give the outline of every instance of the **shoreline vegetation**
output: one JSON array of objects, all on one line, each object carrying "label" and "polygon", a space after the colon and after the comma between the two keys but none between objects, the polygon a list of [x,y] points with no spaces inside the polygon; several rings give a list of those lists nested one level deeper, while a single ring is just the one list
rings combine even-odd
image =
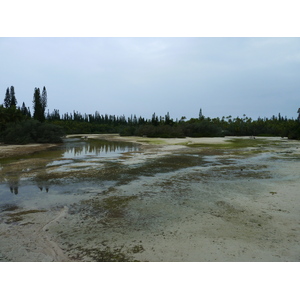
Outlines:
[{"label": "shoreline vegetation", "polygon": [[155,138],[212,137],[237,136],[263,136],[286,137],[290,139],[300,139],[300,124],[299,119],[289,119],[279,114],[270,118],[259,118],[255,120],[246,116],[245,114],[241,117],[224,116],[215,118],[205,117],[200,109],[198,117],[187,120],[185,116],[175,120],[170,116],[169,112],[164,116],[157,116],[154,112],[150,119],[133,115],[127,118],[123,115],[119,116],[113,115],[101,114],[97,111],[93,114],[83,114],[79,112],[60,114],[58,109],[54,109],[53,113],[46,112],[47,102],[47,92],[44,86],[41,94],[39,87],[34,89],[33,104],[33,114],[31,114],[30,108],[23,102],[22,106],[17,106],[17,101],[14,88],[12,85],[11,88],[7,88],[3,105],[0,105],[0,142],[8,144],[53,143],[57,143],[62,142],[62,136],[70,134],[119,134],[122,136],[137,136]]}]

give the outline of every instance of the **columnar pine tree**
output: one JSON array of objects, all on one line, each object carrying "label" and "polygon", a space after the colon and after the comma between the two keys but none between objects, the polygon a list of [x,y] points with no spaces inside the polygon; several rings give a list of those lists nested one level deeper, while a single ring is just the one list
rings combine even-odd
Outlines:
[{"label": "columnar pine tree", "polygon": [[33,100],[33,107],[34,109],[33,118],[41,122],[43,122],[45,119],[45,117],[42,103],[42,99],[40,94],[40,90],[39,88],[35,88]]},{"label": "columnar pine tree", "polygon": [[200,108],[199,115],[199,119],[202,119],[203,118],[202,109],[203,108]]},{"label": "columnar pine tree", "polygon": [[45,113],[45,112],[47,105],[47,92],[45,87],[44,85],[42,93],[41,102],[44,115]]},{"label": "columnar pine tree", "polygon": [[9,108],[11,105],[11,99],[9,89],[8,87],[6,90],[6,92],[4,100],[4,106],[5,108]]},{"label": "columnar pine tree", "polygon": [[12,106],[16,107],[17,105],[17,100],[15,96],[15,93],[14,88],[15,87],[11,86],[10,91],[10,107],[14,107]]},{"label": "columnar pine tree", "polygon": [[31,118],[30,110],[28,106],[28,109],[23,101],[22,108],[21,106],[20,110],[24,116],[29,117],[27,118]]},{"label": "columnar pine tree", "polygon": [[22,104],[21,111],[23,115],[27,115],[27,109],[24,102]]}]

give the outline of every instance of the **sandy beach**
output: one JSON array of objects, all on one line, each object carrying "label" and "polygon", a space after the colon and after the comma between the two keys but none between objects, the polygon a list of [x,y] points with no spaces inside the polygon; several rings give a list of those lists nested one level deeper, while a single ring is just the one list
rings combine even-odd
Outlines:
[{"label": "sandy beach", "polygon": [[[73,205],[66,205],[50,209],[20,208],[13,210],[2,208],[0,214],[0,261],[139,261],[162,262],[221,262],[230,261],[259,262],[300,261],[300,211],[299,192],[300,142],[279,138],[256,138],[254,145],[238,146],[232,141],[241,141],[239,137],[211,138],[153,139],[138,137],[121,137],[117,135],[88,135],[84,138],[131,142],[141,145],[140,150],[123,154],[118,161],[101,175],[116,180],[117,184],[104,190],[97,191],[90,197]],[[27,153],[43,150],[54,145],[5,146],[0,145],[0,158],[21,154],[26,149]],[[247,141],[252,138],[244,137]]]}]

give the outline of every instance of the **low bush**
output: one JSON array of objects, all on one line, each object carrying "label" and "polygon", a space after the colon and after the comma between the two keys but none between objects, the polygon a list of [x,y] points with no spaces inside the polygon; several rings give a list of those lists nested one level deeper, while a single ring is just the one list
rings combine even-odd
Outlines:
[{"label": "low bush", "polygon": [[36,120],[30,120],[26,120],[18,122],[10,123],[6,124],[6,128],[0,133],[0,141],[9,144],[17,144],[40,143],[62,143],[62,137],[64,134],[62,128],[54,124],[42,123]]}]

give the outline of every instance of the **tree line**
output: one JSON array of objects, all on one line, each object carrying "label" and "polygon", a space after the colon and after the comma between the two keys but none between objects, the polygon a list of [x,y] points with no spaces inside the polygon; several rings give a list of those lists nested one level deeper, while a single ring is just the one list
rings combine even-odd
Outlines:
[{"label": "tree line", "polygon": [[141,116],[131,115],[130,117],[102,114],[97,111],[92,114],[84,114],[76,112],[60,114],[58,108],[51,112],[46,112],[47,102],[47,92],[44,86],[41,93],[39,88],[34,89],[33,99],[32,103],[33,107],[33,114],[31,114],[30,108],[23,102],[21,107],[17,106],[17,101],[13,85],[6,90],[3,106],[0,104],[0,141],[12,143],[43,142],[60,142],[63,135],[76,133],[80,134],[97,133],[118,133],[121,135],[131,135],[153,137],[161,137],[170,138],[174,137],[181,138],[188,136],[193,137],[209,137],[237,135],[240,136],[286,136],[292,139],[300,139],[300,122],[299,118],[295,120],[284,117],[279,114],[270,118],[259,118],[256,120],[249,118],[245,115],[234,118],[232,116],[212,118],[204,116],[201,108],[197,118],[192,118],[188,120],[184,117],[174,120],[168,112],[163,116],[157,116],[154,112],[151,118],[147,119]]},{"label": "tree line", "polygon": [[154,112],[150,119],[133,115],[127,118],[123,115],[119,116],[103,114],[102,115],[97,111],[93,114],[82,114],[78,112],[59,114],[59,110],[55,110],[50,115],[49,111],[45,119],[52,123],[63,127],[67,134],[78,133],[118,133],[125,136],[130,135],[153,137],[163,137],[170,138],[175,137],[179,138],[188,136],[193,137],[239,136],[275,136],[288,137],[291,139],[300,139],[300,120],[289,119],[278,114],[277,116],[274,115],[270,118],[259,118],[255,120],[244,115],[240,117],[233,118],[232,116],[212,118],[206,117],[202,114],[202,109],[200,109],[198,118],[192,118],[188,120],[184,117],[174,120],[167,112],[165,116],[157,116]]},{"label": "tree line", "polygon": [[41,94],[39,87],[34,89],[33,102],[33,114],[31,114],[30,108],[26,106],[24,102],[23,102],[21,107],[17,106],[18,102],[15,95],[15,90],[13,86],[9,87],[6,91],[3,105],[0,105],[0,141],[6,143],[14,144],[41,143],[58,143],[62,142],[62,137],[64,134],[63,128],[54,124],[46,122],[45,114],[45,110],[47,106],[47,92],[44,86]]}]

